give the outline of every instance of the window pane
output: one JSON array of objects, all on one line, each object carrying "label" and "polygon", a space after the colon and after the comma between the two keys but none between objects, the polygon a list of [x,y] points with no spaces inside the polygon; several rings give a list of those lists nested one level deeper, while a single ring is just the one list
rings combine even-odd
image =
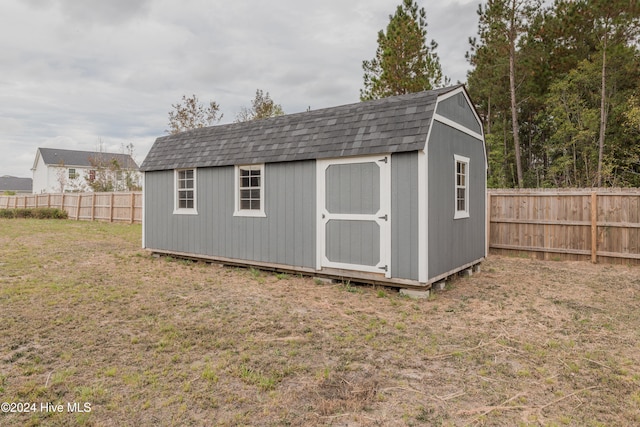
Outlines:
[{"label": "window pane", "polygon": [[194,200],[192,199],[186,201],[186,208],[191,209],[195,208],[194,207]]},{"label": "window pane", "polygon": [[238,191],[238,210],[261,210],[261,192],[262,182],[261,178],[262,172],[262,167],[255,165],[238,167],[239,181],[238,183],[239,187],[236,191]]}]

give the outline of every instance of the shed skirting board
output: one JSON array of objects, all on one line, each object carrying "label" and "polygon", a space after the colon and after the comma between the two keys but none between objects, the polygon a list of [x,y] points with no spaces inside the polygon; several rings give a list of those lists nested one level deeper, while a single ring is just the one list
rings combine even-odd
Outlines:
[{"label": "shed skirting board", "polygon": [[151,253],[190,259],[208,261],[228,265],[251,267],[255,267],[266,270],[297,274],[341,280],[350,280],[355,282],[368,284],[402,288],[426,290],[431,289],[433,283],[438,282],[459,272],[467,269],[484,261],[485,257],[463,265],[456,268],[450,271],[439,275],[430,279],[425,283],[421,283],[413,280],[397,278],[386,278],[382,273],[371,273],[325,267],[321,270],[305,267],[255,261],[236,259],[216,256],[152,249],[146,248]]},{"label": "shed skirting board", "polygon": [[[354,282],[402,288],[409,288],[426,290],[431,288],[431,284],[437,280],[432,280],[427,283],[422,283],[413,280],[397,278],[386,278],[384,273],[372,273],[324,267],[320,270],[306,267],[264,262],[205,255],[147,248],[147,251],[156,254],[172,256],[183,258],[213,262],[228,265],[251,267],[255,267],[261,269],[288,273],[342,280],[349,280]],[[470,266],[465,266],[459,269],[461,270]]]}]

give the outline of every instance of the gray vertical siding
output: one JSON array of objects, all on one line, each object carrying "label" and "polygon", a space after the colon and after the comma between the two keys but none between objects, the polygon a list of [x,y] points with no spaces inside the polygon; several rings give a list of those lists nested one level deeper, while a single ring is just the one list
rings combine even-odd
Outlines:
[{"label": "gray vertical siding", "polygon": [[438,103],[436,113],[453,121],[459,123],[467,128],[472,130],[480,134],[482,133],[482,129],[465,97],[462,93],[459,93]]},{"label": "gray vertical siding", "polygon": [[174,200],[173,171],[146,172],[145,196],[146,246],[150,249],[173,251],[283,264],[315,268],[316,245],[315,224],[316,217],[315,180],[315,161],[265,164],[265,208],[266,218],[244,217],[234,217],[234,167],[197,168],[197,205],[198,215],[173,215]]},{"label": "gray vertical siding", "polygon": [[326,208],[329,213],[375,214],[380,209],[380,169],[374,160],[369,163],[331,164],[326,171]]},{"label": "gray vertical siding", "polygon": [[374,221],[329,220],[326,225],[326,255],[329,261],[359,265],[374,266],[380,262],[380,226]]},{"label": "gray vertical siding", "polygon": [[[431,278],[483,257],[485,249],[485,191],[486,187],[485,178],[484,149],[482,141],[436,121],[432,127],[428,148],[428,190],[429,194],[428,241],[428,271]],[[454,201],[455,188],[454,163],[454,154],[470,158],[469,173],[469,218],[453,219],[455,206]]]},{"label": "gray vertical siding", "polygon": [[391,164],[391,277],[418,280],[418,156],[417,152],[393,154]]}]

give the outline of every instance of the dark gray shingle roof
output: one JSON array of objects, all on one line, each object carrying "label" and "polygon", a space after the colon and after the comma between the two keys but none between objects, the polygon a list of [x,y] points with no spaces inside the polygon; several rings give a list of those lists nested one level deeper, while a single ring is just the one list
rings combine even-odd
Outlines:
[{"label": "dark gray shingle roof", "polygon": [[401,152],[423,149],[436,104],[437,97],[460,86],[391,97],[371,101],[247,122],[201,128],[172,135],[157,138],[140,169],[144,171],[163,170],[190,167],[206,167],[316,159],[358,155]]},{"label": "dark gray shingle roof", "polygon": [[104,162],[108,163],[113,159],[117,160],[121,168],[138,170],[138,166],[130,155],[124,154],[97,152],[81,151],[61,149],[51,148],[38,148],[45,164],[50,165],[58,165],[63,164],[66,166],[77,166],[92,167],[91,159],[100,159]]},{"label": "dark gray shingle roof", "polygon": [[0,192],[5,191],[28,192],[32,192],[32,178],[23,178],[5,175],[5,176],[0,177]]}]

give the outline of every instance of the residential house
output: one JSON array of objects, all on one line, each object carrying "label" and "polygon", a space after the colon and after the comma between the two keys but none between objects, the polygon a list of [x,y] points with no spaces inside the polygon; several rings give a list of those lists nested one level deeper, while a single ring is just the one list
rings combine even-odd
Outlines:
[{"label": "residential house", "polygon": [[100,191],[126,191],[140,188],[141,177],[138,166],[131,156],[127,154],[82,151],[40,147],[37,150],[32,169],[33,175],[33,193],[54,193],[92,191],[96,189]]},{"label": "residential house", "polygon": [[20,193],[32,193],[32,178],[23,178],[5,175],[0,178],[0,194],[6,192],[19,194]]}]

